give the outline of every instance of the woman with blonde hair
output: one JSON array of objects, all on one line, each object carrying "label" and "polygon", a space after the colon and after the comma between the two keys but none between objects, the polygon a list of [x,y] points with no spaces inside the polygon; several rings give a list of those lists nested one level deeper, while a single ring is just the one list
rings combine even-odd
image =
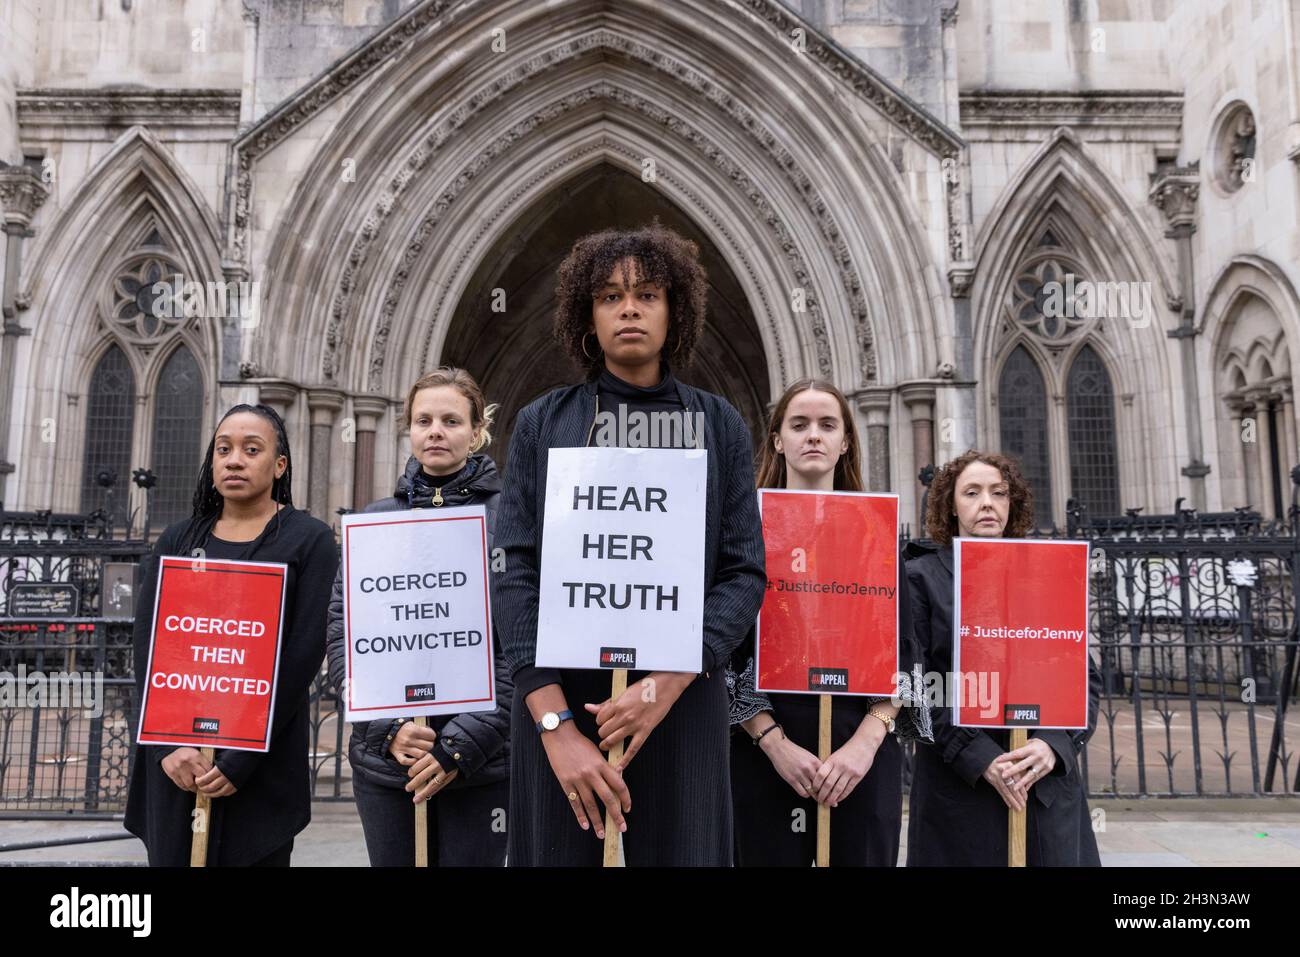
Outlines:
[{"label": "woman with blonde hair", "polygon": [[[513,684],[494,633],[496,710],[434,717],[426,728],[405,717],[353,723],[349,750],[354,792],[372,866],[412,866],[415,862],[413,805],[437,797],[429,807],[428,856],[429,866],[503,866],[505,855],[504,815],[508,804],[508,747]],[[468,371],[443,366],[421,377],[409,389],[404,414],[412,451],[392,496],[367,505],[364,513],[484,504],[490,552],[502,480],[492,459],[481,451],[490,441],[489,429],[496,406],[487,406],[480,388]],[[346,658],[341,578],[336,578],[329,608],[327,639],[330,680],[341,692]]]}]

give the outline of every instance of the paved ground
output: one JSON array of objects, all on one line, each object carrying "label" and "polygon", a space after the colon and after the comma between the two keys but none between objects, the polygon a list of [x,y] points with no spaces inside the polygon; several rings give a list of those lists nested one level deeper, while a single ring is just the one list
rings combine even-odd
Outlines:
[{"label": "paved ground", "polygon": [[[1097,822],[1102,861],[1105,866],[1300,866],[1300,797],[1235,800],[1153,799],[1142,801],[1097,801],[1092,806],[1105,812]],[[367,862],[361,828],[353,805],[317,803],[312,824],[295,842],[294,866],[364,866]],[[145,859],[142,845],[135,839],[118,840],[22,850],[0,850],[0,866],[40,864],[141,864]],[[112,821],[93,822],[0,820],[0,849],[12,844],[122,833],[120,823]]]}]

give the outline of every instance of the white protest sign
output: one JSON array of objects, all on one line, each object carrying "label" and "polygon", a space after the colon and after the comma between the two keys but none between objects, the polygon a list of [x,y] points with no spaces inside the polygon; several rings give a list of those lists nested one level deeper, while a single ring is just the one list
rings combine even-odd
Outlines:
[{"label": "white protest sign", "polygon": [[342,563],[347,686],[346,721],[494,710],[496,706],[487,559],[486,518],[484,506],[463,507],[346,515],[342,517]]},{"label": "white protest sign", "polygon": [[699,672],[703,659],[704,548],[707,452],[703,450],[596,448],[553,448],[549,453],[541,565],[536,664],[543,667],[608,668]]}]

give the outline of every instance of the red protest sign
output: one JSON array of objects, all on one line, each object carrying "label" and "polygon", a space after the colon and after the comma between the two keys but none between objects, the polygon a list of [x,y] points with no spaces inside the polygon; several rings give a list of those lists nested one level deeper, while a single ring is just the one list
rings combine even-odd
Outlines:
[{"label": "red protest sign", "polygon": [[160,564],[148,663],[137,743],[269,751],[284,606],[286,565],[274,563],[164,557]]},{"label": "red protest sign", "polygon": [[898,667],[898,499],[897,495],[764,489],[759,491],[768,583],[757,627],[756,686],[764,692],[833,693],[860,695],[893,695]]},{"label": "red protest sign", "polygon": [[1082,541],[954,538],[953,720],[956,725],[998,728],[1017,727],[1075,729],[1088,727],[1088,581],[1089,543]]}]

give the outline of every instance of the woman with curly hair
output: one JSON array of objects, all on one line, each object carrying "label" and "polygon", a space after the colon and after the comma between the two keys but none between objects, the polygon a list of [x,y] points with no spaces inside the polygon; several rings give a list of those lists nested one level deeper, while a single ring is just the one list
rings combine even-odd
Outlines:
[{"label": "woman with curly hair", "polygon": [[[1008,860],[1007,809],[1027,809],[1027,865],[1032,866],[1100,866],[1099,856],[1077,757],[1095,728],[1101,677],[1090,661],[1089,726],[1086,731],[1033,730],[1025,747],[1009,751],[1009,731],[954,727],[947,699],[931,710],[935,744],[917,746],[911,787],[907,865],[960,865],[1005,866]],[[925,524],[932,543],[910,543],[905,552],[915,634],[928,673],[942,675],[945,687],[952,687],[953,537],[1023,538],[1033,526],[1033,494],[1015,461],[997,453],[969,450],[940,469],[931,484]]]},{"label": "woman with curly hair", "polygon": [[[726,865],[732,858],[732,830],[728,752],[728,701],[722,669],[761,607],[765,580],[761,529],[754,492],[751,437],[740,415],[725,399],[678,382],[669,364],[686,366],[703,325],[707,286],[695,244],[656,224],[631,231],[609,230],[580,238],[559,268],[555,336],[585,373],[585,382],[552,391],[520,411],[509,448],[509,479],[503,492],[496,544],[504,551],[504,569],[494,578],[493,611],[516,688],[512,713],[508,861],[509,865],[595,865],[601,862],[606,808],[622,835],[628,865]],[[626,693],[610,701],[610,674],[598,670],[536,668],[539,576],[548,449],[595,445],[707,448],[702,671],[697,674],[632,672]],[[608,424],[663,415],[681,428],[618,433]],[[630,738],[620,765],[609,765],[605,751]]]}]

